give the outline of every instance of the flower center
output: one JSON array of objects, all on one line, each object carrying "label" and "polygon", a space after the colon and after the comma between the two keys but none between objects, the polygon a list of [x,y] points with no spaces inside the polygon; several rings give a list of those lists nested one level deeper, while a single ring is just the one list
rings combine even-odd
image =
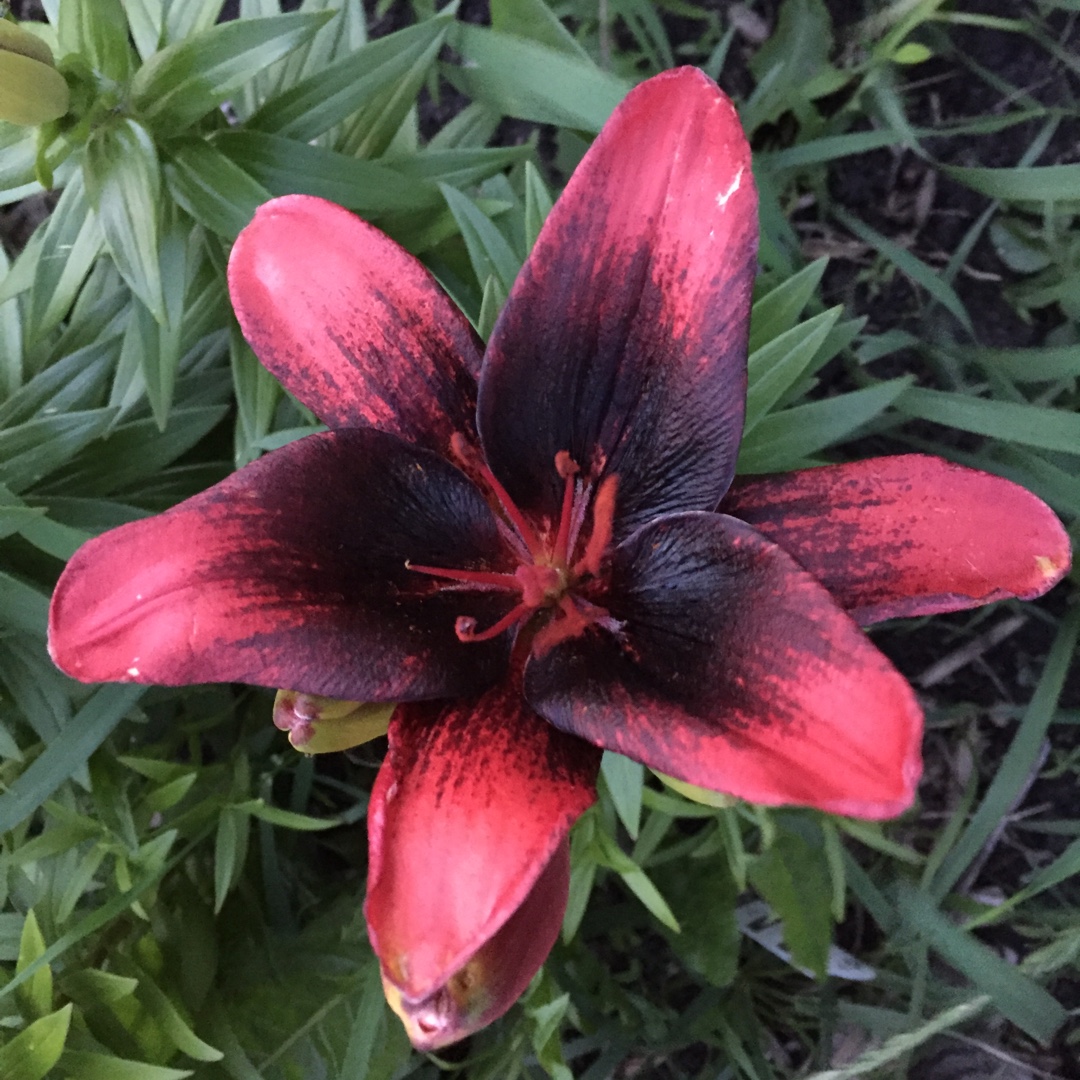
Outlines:
[{"label": "flower center", "polygon": [[[406,563],[410,570],[444,580],[443,589],[466,589],[506,591],[517,595],[517,604],[502,618],[486,629],[477,630],[474,617],[458,616],[454,632],[462,642],[488,641],[542,612],[551,614],[532,639],[532,651],[541,656],[560,641],[579,636],[591,623],[617,629],[621,624],[588,597],[600,583],[603,560],[611,542],[617,484],[615,475],[606,477],[594,491],[594,484],[564,450],[555,455],[554,468],[563,481],[563,498],[558,521],[537,532],[481,457],[460,434],[453,435],[450,448],[468,472],[487,493],[503,538],[519,563],[513,573],[447,568]],[[581,535],[591,506],[591,531],[583,544]]]}]

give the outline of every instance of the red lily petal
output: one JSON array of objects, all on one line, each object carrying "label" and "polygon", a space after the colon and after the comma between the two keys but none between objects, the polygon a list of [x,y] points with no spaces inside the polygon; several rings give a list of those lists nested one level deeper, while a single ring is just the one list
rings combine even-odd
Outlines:
[{"label": "red lily petal", "polygon": [[563,450],[585,470],[606,462],[605,473],[619,476],[615,534],[621,537],[663,511],[714,508],[731,479],[743,422],[748,318],[757,239],[756,196],[750,170],[750,152],[731,101],[700,70],[685,68],[655,76],[630,93],[597,138],[552,211],[493,331],[481,379],[478,421],[488,460],[518,506],[528,512],[557,518],[562,485],[553,460]]},{"label": "red lily petal", "polygon": [[[592,802],[600,754],[594,748],[551,727],[530,710],[521,696],[520,679],[507,679],[479,698],[463,702],[416,704],[399,707],[389,727],[390,748],[373,789],[369,813],[370,863],[365,911],[372,941],[386,978],[413,1011],[432,1001],[499,931],[524,903],[576,819]],[[502,983],[520,993],[549,950],[560,921],[553,914],[534,927],[543,946],[498,959],[511,970],[502,973]],[[473,1002],[489,1020],[513,1003],[502,995],[495,1014],[479,998]]]},{"label": "red lily petal", "polygon": [[920,771],[921,712],[909,685],[822,588],[785,553],[743,523],[722,515],[695,513],[657,518],[614,551],[606,606],[622,626],[613,630],[595,622],[579,638],[565,641],[529,661],[525,682],[527,699],[554,725],[690,783],[768,805],[796,803],[844,814],[874,818],[894,815],[909,806]]},{"label": "red lily petal", "polygon": [[374,426],[445,455],[453,432],[474,432],[475,381],[480,365],[480,343],[465,317],[412,255],[350,212],[316,197],[293,195],[272,200],[260,207],[233,247],[228,272],[231,297],[243,332],[265,366],[299,399],[331,427]]},{"label": "red lily petal", "polygon": [[522,903],[495,934],[440,988],[423,1000],[407,1000],[384,972],[383,983],[388,1002],[404,1024],[414,1048],[428,1052],[460,1040],[491,1023],[508,1010],[521,995],[543,963],[559,935],[568,899],[570,871],[569,842],[564,838]]},{"label": "red lily petal", "polygon": [[1008,597],[1033,598],[1050,589],[1070,568],[1069,537],[1053,512],[1034,495],[1010,481],[925,455],[902,455],[738,481],[723,502],[721,511],[742,519],[782,547],[826,587],[840,605],[864,625],[883,619],[965,609]]},{"label": "red lily petal", "polygon": [[83,681],[138,681],[173,685],[210,681],[239,681],[358,701],[400,700],[478,691],[505,670],[508,639],[465,645],[454,634],[455,619],[466,612],[485,624],[504,614],[512,600],[498,593],[439,592],[429,577],[406,569],[406,561],[453,566],[484,565],[504,556],[496,524],[481,494],[458,470],[436,455],[369,427],[309,436],[260,459],[214,487],[159,516],[124,525],[84,544],[70,561],[55,590],[50,616],[50,647],[56,664]]}]

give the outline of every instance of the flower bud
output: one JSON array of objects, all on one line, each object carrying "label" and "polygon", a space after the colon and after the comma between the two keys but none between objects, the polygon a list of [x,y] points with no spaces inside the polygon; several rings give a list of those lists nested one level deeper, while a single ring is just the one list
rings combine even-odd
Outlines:
[{"label": "flower bud", "polygon": [[348,749],[365,743],[386,733],[390,717],[396,706],[392,703],[369,704],[347,701],[289,690],[279,690],[276,696],[273,713],[273,721],[276,727],[287,732],[290,743],[296,749],[307,754],[327,753]]},{"label": "flower bud", "polygon": [[56,70],[51,51],[44,41],[11,22],[0,19],[0,119],[21,125],[40,125],[64,116],[69,106],[69,88],[63,76]]}]

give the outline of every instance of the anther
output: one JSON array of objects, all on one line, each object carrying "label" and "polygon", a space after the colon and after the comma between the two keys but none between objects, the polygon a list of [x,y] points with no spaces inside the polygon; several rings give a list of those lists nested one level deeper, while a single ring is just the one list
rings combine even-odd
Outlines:
[{"label": "anther", "polygon": [[617,486],[617,475],[611,475],[602,482],[593,504],[593,527],[585,552],[573,569],[574,576],[586,573],[594,577],[599,576],[603,557],[611,541],[613,530],[613,524]]},{"label": "anther", "polygon": [[558,474],[565,481],[559,528],[553,552],[553,559],[556,564],[565,566],[569,556],[572,526],[574,519],[574,506],[576,490],[575,477],[581,470],[564,449],[555,455],[555,467]]}]

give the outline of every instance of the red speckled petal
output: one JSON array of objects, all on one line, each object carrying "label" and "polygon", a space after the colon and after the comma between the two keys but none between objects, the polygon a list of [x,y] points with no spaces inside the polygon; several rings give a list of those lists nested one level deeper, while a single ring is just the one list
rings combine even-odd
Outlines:
[{"label": "red speckled petal", "polygon": [[[466,701],[401,706],[389,729],[390,748],[373,789],[369,813],[370,863],[365,912],[372,941],[386,979],[408,1003],[421,1004],[440,992],[523,904],[575,820],[593,801],[599,751],[543,722],[523,701],[519,679],[508,679],[479,698]],[[536,955],[514,983],[523,988],[544,957]]]},{"label": "red speckled petal", "polygon": [[394,436],[363,428],[310,436],[266,456],[164,514],[122,526],[87,543],[72,557],[54,592],[50,616],[50,646],[54,660],[66,673],[85,681],[137,681],[172,685],[214,681],[239,681],[356,701],[402,700],[479,691],[505,670],[508,639],[465,645],[454,634],[455,617],[467,613],[488,626],[514,603],[498,593],[437,592],[433,578],[407,570],[405,560],[441,566],[497,566],[503,551],[496,524],[481,494],[459,471],[434,453],[415,449]]},{"label": "red speckled petal", "polygon": [[478,421],[489,462],[520,508],[534,515],[556,517],[562,488],[553,460],[560,450],[587,469],[601,456],[619,480],[615,535],[621,538],[660,512],[691,509],[713,510],[731,480],[743,423],[748,320],[757,242],[756,195],[750,169],[750,152],[732,102],[699,70],[683,67],[648,80],[626,97],[584,158],[549,217],[493,331],[481,379]]},{"label": "red speckled petal", "polygon": [[233,247],[229,265],[230,295],[243,332],[264,365],[299,399],[331,427],[374,426],[445,455],[453,432],[473,433],[477,375],[482,347],[465,317],[412,255],[350,212],[318,198],[296,195],[275,199],[260,207]]},{"label": "red speckled petal", "polygon": [[739,480],[721,505],[721,511],[740,518],[786,550],[860,623],[970,608],[1008,597],[1033,598],[1053,587],[1070,568],[1070,547],[1067,533],[1051,510],[1027,490],[1005,479],[924,455],[905,455]]},{"label": "red speckled petal", "polygon": [[743,523],[722,515],[698,513],[662,517],[639,531],[614,552],[605,607],[624,625],[616,631],[594,624],[581,635],[529,660],[525,694],[537,710],[559,728],[641,761],[677,779],[767,805],[802,804],[837,813],[870,818],[894,816],[910,804],[920,772],[921,711],[908,684],[821,587],[786,554]]}]

